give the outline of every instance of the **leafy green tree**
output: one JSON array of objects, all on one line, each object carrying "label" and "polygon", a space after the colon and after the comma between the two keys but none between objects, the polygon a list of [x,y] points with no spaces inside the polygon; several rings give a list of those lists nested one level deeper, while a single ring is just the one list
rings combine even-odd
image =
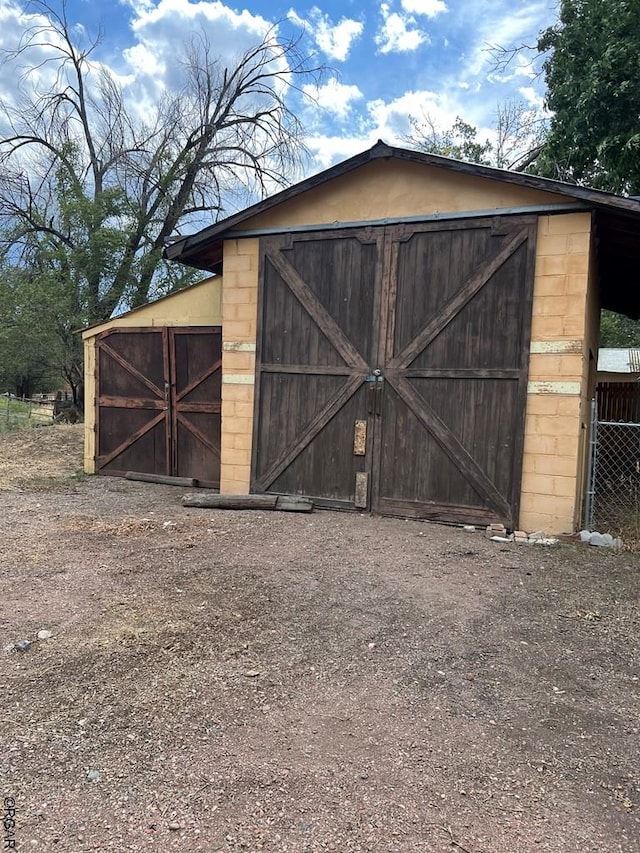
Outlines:
[{"label": "leafy green tree", "polygon": [[600,346],[605,347],[640,347],[640,322],[631,319],[622,315],[607,311],[602,311],[601,316],[601,331]]},{"label": "leafy green tree", "polygon": [[640,193],[640,3],[636,0],[561,0],[558,23],[542,32],[537,45],[538,54],[545,59],[542,66],[547,87],[546,104],[552,115],[548,138],[535,164],[538,173],[611,191],[633,195]]},{"label": "leafy green tree", "polygon": [[404,139],[408,145],[422,151],[482,165],[489,165],[519,171],[525,170],[538,155],[546,133],[546,119],[522,101],[513,100],[498,104],[493,125],[493,139],[478,140],[478,129],[458,116],[450,129],[442,131],[428,114],[423,114],[421,118],[408,117],[413,131]]},{"label": "leafy green tree", "polygon": [[414,117],[409,118],[412,130],[405,140],[407,144],[418,150],[451,158],[479,164],[489,165],[493,147],[489,140],[479,141],[477,128],[471,125],[458,116],[450,129],[444,130],[439,129],[429,114],[423,114],[420,120]]},{"label": "leafy green tree", "polygon": [[[42,286],[42,282],[22,268],[5,267],[0,267],[0,315],[2,319],[0,326],[0,391],[7,391],[22,397],[30,397],[37,391],[50,391],[65,380],[63,361],[64,346],[51,320],[51,311],[55,302],[53,292]],[[78,376],[72,374],[72,381],[78,386]]]}]

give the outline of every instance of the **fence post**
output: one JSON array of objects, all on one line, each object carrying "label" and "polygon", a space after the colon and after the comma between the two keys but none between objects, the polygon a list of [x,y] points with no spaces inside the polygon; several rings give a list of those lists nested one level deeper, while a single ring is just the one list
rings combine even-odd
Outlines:
[{"label": "fence post", "polygon": [[586,488],[585,508],[584,517],[584,525],[585,529],[590,530],[593,522],[595,470],[597,455],[597,430],[598,426],[597,413],[597,404],[595,398],[591,402],[590,430],[589,449],[589,461]]}]

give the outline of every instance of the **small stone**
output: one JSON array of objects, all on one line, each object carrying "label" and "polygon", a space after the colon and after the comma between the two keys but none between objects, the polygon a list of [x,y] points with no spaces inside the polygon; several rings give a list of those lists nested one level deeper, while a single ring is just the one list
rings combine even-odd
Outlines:
[{"label": "small stone", "polygon": [[463,530],[464,530],[468,532],[475,532],[476,528],[474,525],[463,525]]},{"label": "small stone", "polygon": [[172,831],[178,831],[182,828],[181,827],[179,822],[174,821],[168,824],[168,829]]},{"label": "small stone", "polygon": [[602,536],[604,544],[608,546],[611,546],[613,542],[613,537],[610,533],[606,533],[602,535]]},{"label": "small stone", "polygon": [[14,650],[20,652],[24,652],[28,651],[31,647],[31,641],[24,639],[20,639],[14,643]]},{"label": "small stone", "polygon": [[250,669],[243,672],[244,677],[250,678],[254,678],[259,676],[261,674],[261,670],[257,669]]},{"label": "small stone", "polygon": [[368,644],[368,648],[371,650],[377,647],[375,642],[369,642]]},{"label": "small stone", "polygon": [[163,522],[163,529],[168,529],[172,527],[176,527],[175,522],[171,521],[167,521]]},{"label": "small stone", "polygon": [[514,531],[514,538],[519,539],[526,539],[528,538],[528,534],[523,531],[518,530]]},{"label": "small stone", "polygon": [[534,542],[528,538],[524,538],[516,537],[514,540],[515,544],[520,545],[530,545],[534,544]]},{"label": "small stone", "polygon": [[584,529],[586,530],[581,530],[579,534],[580,540],[582,542],[589,542],[591,534],[591,531]]},{"label": "small stone", "polygon": [[593,532],[589,539],[589,545],[602,547],[606,545],[603,535],[598,532]]},{"label": "small stone", "polygon": [[545,537],[547,538],[542,538],[533,540],[533,544],[545,546],[549,547],[558,545],[560,541],[556,538]]},{"label": "small stone", "polygon": [[612,543],[610,547],[617,549],[621,549],[623,546],[623,540],[620,538],[615,538]]},{"label": "small stone", "polygon": [[533,542],[546,538],[546,534],[542,531],[537,531],[530,534],[529,535],[529,540]]},{"label": "small stone", "polygon": [[37,632],[37,639],[43,641],[50,639],[53,635],[51,631],[45,630],[44,629]]},{"label": "small stone", "polygon": [[89,782],[95,782],[99,781],[102,775],[100,771],[94,770],[88,770],[86,775]]},{"label": "small stone", "polygon": [[490,537],[491,541],[503,543],[509,543],[513,540],[511,538],[503,536],[494,535]]}]

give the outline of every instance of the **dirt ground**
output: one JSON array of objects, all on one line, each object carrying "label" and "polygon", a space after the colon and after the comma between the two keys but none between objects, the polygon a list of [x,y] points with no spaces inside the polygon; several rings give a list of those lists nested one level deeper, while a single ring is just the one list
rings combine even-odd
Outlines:
[{"label": "dirt ground", "polygon": [[[2,532],[0,767],[6,819],[14,798],[16,826],[5,820],[4,837],[26,851],[293,851],[520,853],[532,851],[640,851],[640,555],[566,544],[556,549],[491,543],[478,532],[405,520],[325,512],[306,514],[186,510],[179,505],[183,490],[108,478],[79,476],[81,428],[66,426],[4,437],[0,449],[0,528]],[[20,638],[33,642],[27,651],[8,650]],[[42,628],[53,633],[50,639],[35,640]]]}]

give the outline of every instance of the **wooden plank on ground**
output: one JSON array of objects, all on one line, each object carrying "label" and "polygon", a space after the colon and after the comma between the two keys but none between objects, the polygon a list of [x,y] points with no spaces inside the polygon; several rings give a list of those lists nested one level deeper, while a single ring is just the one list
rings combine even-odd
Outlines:
[{"label": "wooden plank on ground", "polygon": [[183,506],[215,509],[252,510],[271,510],[305,512],[311,512],[314,504],[309,499],[293,496],[261,495],[229,495],[190,493],[184,496],[181,501]]},{"label": "wooden plank on ground", "polygon": [[198,481],[194,478],[172,476],[128,471],[125,475],[125,479],[157,484],[170,485],[190,488],[194,488],[198,486]]}]

